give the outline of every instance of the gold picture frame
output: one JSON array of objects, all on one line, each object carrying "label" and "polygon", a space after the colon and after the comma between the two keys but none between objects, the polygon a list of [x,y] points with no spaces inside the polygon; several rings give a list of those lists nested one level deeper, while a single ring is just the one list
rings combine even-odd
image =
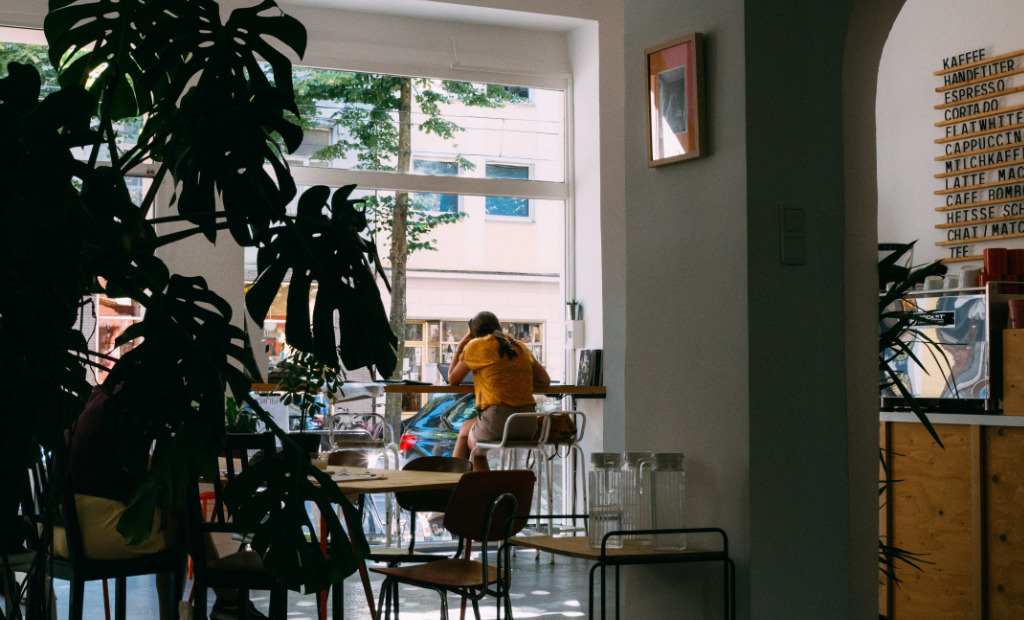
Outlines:
[{"label": "gold picture frame", "polygon": [[694,33],[644,50],[647,79],[647,110],[648,166],[653,167],[700,157],[705,154],[704,107],[703,42],[701,33]]}]

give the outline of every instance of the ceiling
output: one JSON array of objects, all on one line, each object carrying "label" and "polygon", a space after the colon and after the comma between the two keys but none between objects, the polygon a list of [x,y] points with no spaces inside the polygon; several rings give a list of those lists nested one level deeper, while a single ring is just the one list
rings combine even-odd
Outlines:
[{"label": "ceiling", "polygon": [[280,0],[281,4],[301,5],[342,9],[351,11],[410,17],[424,19],[514,27],[535,30],[570,31],[576,29],[585,22],[580,19],[508,10],[452,4],[433,0]]}]

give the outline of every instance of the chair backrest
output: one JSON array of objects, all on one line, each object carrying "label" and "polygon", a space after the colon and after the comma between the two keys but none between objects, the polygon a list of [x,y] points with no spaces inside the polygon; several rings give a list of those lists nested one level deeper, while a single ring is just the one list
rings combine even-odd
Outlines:
[{"label": "chair backrest", "polygon": [[[531,470],[471,471],[461,478],[445,511],[444,526],[453,534],[469,540],[484,541],[496,541],[505,539],[507,521],[516,514],[529,514],[533,495],[535,476]],[[511,494],[516,501],[503,501],[491,512],[494,501],[506,493]],[[525,521],[517,520],[512,523],[511,535],[517,533],[525,527]]]},{"label": "chair backrest", "polygon": [[[445,512],[454,490],[435,490],[433,491],[416,491],[395,493],[395,499],[402,508],[411,512]],[[435,456],[425,456],[413,460],[404,465],[403,470],[439,472],[465,473],[472,470],[472,465],[469,460],[455,457]]]},{"label": "chair backrest", "polygon": [[[213,485],[215,499],[212,519],[207,511],[208,501],[203,500],[200,493],[198,480],[189,480],[186,491],[186,510],[188,521],[188,542],[197,578],[205,579],[207,567],[206,558],[206,533],[213,531],[233,531],[232,526],[228,524],[223,501],[221,478],[218,476],[209,482]],[[266,454],[273,454],[276,450],[275,436],[271,433],[230,433],[225,438],[224,453],[226,469],[224,473],[229,485],[238,474],[246,470]]]},{"label": "chair backrest", "polygon": [[341,411],[330,416],[327,420],[328,438],[329,443],[332,447],[361,447],[370,449],[383,447],[394,442],[389,426],[385,422],[384,416],[376,413],[360,413]]},{"label": "chair backrest", "polygon": [[369,467],[369,453],[365,451],[356,449],[336,449],[328,454],[327,459],[328,466],[354,467],[365,468]]},{"label": "chair backrest", "polygon": [[[277,450],[273,433],[228,433],[225,439],[224,454],[226,466],[225,473],[228,484],[234,481],[237,474],[248,469],[251,464],[257,461],[266,454],[272,454]],[[226,519],[223,502],[221,482],[219,478],[212,482],[216,499],[214,510],[214,519],[223,523]]]}]

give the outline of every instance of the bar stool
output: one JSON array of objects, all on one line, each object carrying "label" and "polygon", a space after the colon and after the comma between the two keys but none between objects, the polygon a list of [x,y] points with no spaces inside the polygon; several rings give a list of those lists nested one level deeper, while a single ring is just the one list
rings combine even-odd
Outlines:
[{"label": "bar stool", "polygon": [[[574,410],[561,410],[548,412],[550,423],[545,448],[550,451],[547,456],[549,472],[551,468],[551,460],[558,458],[563,460],[563,469],[568,461],[570,470],[564,478],[572,488],[571,507],[568,513],[576,513],[576,475],[578,470],[582,492],[582,512],[586,512],[588,504],[587,487],[586,458],[581,444],[584,436],[586,425],[586,416],[583,412]],[[570,438],[557,437],[557,420],[559,416],[567,416],[572,422],[576,430]],[[559,451],[560,446],[565,446],[565,454]],[[577,458],[579,465],[577,469]]]},{"label": "bar stool", "polygon": [[[550,419],[547,413],[529,412],[518,412],[509,416],[505,423],[501,440],[497,442],[478,442],[469,455],[469,461],[473,461],[475,454],[478,450],[496,450],[499,454],[499,469],[515,469],[513,457],[517,451],[524,451],[528,462],[531,455],[536,466],[536,496],[541,498],[542,482],[546,484],[546,491],[549,533],[553,529],[552,508],[552,486],[550,462],[546,457],[546,443],[550,426]],[[539,424],[538,431],[530,439],[510,439],[509,434],[515,420],[527,416],[537,417]]]}]

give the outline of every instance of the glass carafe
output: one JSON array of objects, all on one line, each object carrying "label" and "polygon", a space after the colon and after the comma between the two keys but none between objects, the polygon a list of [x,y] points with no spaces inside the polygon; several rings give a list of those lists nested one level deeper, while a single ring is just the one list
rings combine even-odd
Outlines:
[{"label": "glass carafe", "polygon": [[[684,527],[685,484],[685,474],[683,466],[684,455],[680,453],[655,453],[651,479],[653,506],[653,515],[652,524],[655,529],[676,529]],[[679,551],[686,549],[685,534],[654,534],[653,539],[654,550]]]},{"label": "glass carafe", "polygon": [[[623,529],[628,531],[647,530],[652,529],[651,470],[654,455],[650,452],[625,452],[624,456],[623,473]],[[632,544],[650,544],[651,539],[649,534],[638,535],[630,534],[626,536],[626,542]]]},{"label": "glass carafe", "polygon": [[[605,535],[610,532],[622,529],[622,458],[621,454],[615,453],[598,452],[591,454],[591,470],[589,474],[589,521],[588,530],[590,547],[600,548]],[[623,544],[621,535],[608,538],[606,548],[621,548]]]}]

